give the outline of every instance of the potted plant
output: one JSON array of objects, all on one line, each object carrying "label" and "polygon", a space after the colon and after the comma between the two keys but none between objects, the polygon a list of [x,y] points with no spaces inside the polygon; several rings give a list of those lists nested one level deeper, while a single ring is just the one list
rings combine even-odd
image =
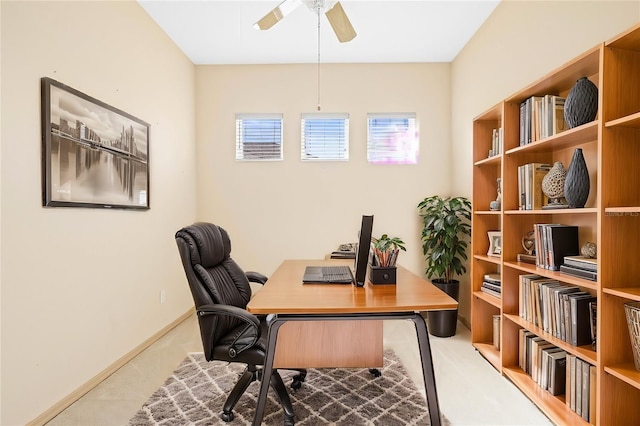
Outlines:
[{"label": "potted plant", "polygon": [[399,237],[390,237],[385,233],[379,238],[372,237],[373,253],[370,269],[369,281],[373,284],[395,284],[396,280],[396,263],[400,251],[406,251],[405,244]]},{"label": "potted plant", "polygon": [[[453,276],[465,274],[466,270],[463,261],[467,259],[468,238],[471,234],[471,202],[464,197],[449,197],[444,199],[438,195],[425,198],[418,206],[419,212],[423,222],[423,228],[421,234],[422,249],[427,265],[425,272],[428,278],[437,277],[431,280],[433,284],[458,301],[459,292],[459,281]],[[429,331],[434,335],[441,337],[448,337],[455,334],[457,321],[457,308],[456,310],[431,312],[427,315]]]}]

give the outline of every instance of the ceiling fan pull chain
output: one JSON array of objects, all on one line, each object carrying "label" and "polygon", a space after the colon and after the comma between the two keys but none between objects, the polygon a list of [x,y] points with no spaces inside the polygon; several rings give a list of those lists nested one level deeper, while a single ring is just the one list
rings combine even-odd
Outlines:
[{"label": "ceiling fan pull chain", "polygon": [[320,9],[322,9],[318,6],[316,7],[317,17],[317,37],[318,37],[317,41],[318,45],[317,60],[317,110],[319,111],[321,110],[320,95],[320,38],[321,35],[320,30]]}]

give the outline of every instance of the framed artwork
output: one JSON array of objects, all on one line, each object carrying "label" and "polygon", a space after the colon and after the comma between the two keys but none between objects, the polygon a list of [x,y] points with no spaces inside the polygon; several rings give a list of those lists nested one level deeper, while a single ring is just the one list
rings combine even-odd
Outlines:
[{"label": "framed artwork", "polygon": [[501,256],[501,231],[488,231],[489,246],[488,255],[491,256],[497,256],[497,257]]},{"label": "framed artwork", "polygon": [[42,180],[43,206],[58,207],[77,207],[135,209],[149,210],[149,124],[133,116],[52,79],[41,78]]}]

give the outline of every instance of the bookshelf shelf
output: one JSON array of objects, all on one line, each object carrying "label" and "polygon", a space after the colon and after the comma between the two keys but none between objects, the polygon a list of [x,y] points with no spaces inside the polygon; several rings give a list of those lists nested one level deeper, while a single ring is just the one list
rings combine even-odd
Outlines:
[{"label": "bookshelf shelf", "polygon": [[[635,370],[624,309],[625,301],[640,301],[640,265],[635,248],[640,234],[640,191],[635,190],[640,184],[640,90],[640,23],[622,34],[590,49],[479,115],[473,120],[473,204],[471,248],[471,324],[472,344],[557,424],[584,425],[589,424],[567,407],[563,397],[555,397],[538,386],[519,366],[520,331],[527,330],[574,356],[596,367],[596,384],[590,395],[596,394],[596,412],[592,424],[640,424],[640,373]],[[520,289],[519,275],[534,274],[575,286],[597,298],[597,352],[589,345],[576,347],[557,338],[519,316]],[[584,208],[519,210],[522,200],[518,184],[521,166],[533,163],[553,164],[560,161],[568,169],[574,150],[582,149],[590,176],[589,197]],[[518,254],[523,253],[522,240],[535,224],[554,223],[578,226],[579,244],[592,241],[598,246],[597,282],[515,261]],[[538,131],[521,134],[521,116],[525,123],[541,124],[554,117],[543,107],[556,105],[556,99],[544,95],[566,97],[577,80],[585,76],[599,88],[598,113],[594,121],[561,132],[559,126],[538,127]],[[501,300],[480,292],[485,273],[501,273]],[[501,257],[487,256],[489,231],[501,231]],[[492,130],[500,127],[503,137],[502,154],[486,158],[492,147]],[[497,352],[492,344],[492,316],[500,314],[501,349]],[[496,198],[495,184],[501,178],[502,211],[488,211],[489,203]],[[527,102],[530,97],[540,97],[543,103]],[[541,137],[555,130],[556,135]]]},{"label": "bookshelf shelf", "polygon": [[608,128],[621,127],[640,128],[640,112],[639,112],[617,119],[606,122],[605,126]]},{"label": "bookshelf shelf", "polygon": [[503,317],[528,330],[534,333],[548,342],[553,344],[572,354],[577,356],[593,365],[597,365],[597,356],[596,352],[592,350],[590,345],[582,346],[574,346],[562,340],[557,338],[531,323],[522,318],[517,315],[511,314],[503,314]]},{"label": "bookshelf shelf", "polygon": [[640,301],[640,287],[630,287],[626,288],[604,288],[603,291],[604,293],[619,297],[636,301]]},{"label": "bookshelf shelf", "polygon": [[568,408],[565,401],[564,395],[554,396],[543,390],[521,369],[516,367],[511,367],[507,368],[503,368],[503,374],[507,377],[529,397],[555,424],[562,425],[566,425],[585,426],[589,424],[579,416]]},{"label": "bookshelf shelf", "polygon": [[473,296],[478,298],[490,304],[499,309],[500,309],[501,305],[501,299],[498,298],[481,291],[473,291]]},{"label": "bookshelf shelf", "polygon": [[489,361],[499,372],[500,369],[500,351],[495,349],[492,343],[474,343],[473,345],[483,357]]},{"label": "bookshelf shelf", "polygon": [[586,143],[595,143],[597,140],[598,124],[600,123],[596,120],[566,131],[556,135],[523,146],[519,146],[506,151],[506,156],[511,156],[515,154],[549,152],[556,150],[573,147],[578,147]]},{"label": "bookshelf shelf", "polygon": [[597,290],[597,283],[592,281],[570,276],[561,272],[539,268],[534,265],[522,262],[510,261],[504,262],[504,266],[514,268],[526,273],[539,275],[548,278],[556,279],[560,281],[593,290]]},{"label": "bookshelf shelf", "polygon": [[640,371],[636,370],[633,362],[629,362],[623,364],[611,366],[605,366],[604,371],[632,386],[640,390]]},{"label": "bookshelf shelf", "polygon": [[578,214],[582,215],[595,214],[599,211],[595,208],[587,208],[573,209],[567,208],[565,209],[550,209],[528,210],[509,210],[505,211],[505,215],[571,215]]},{"label": "bookshelf shelf", "polygon": [[500,265],[501,261],[499,257],[484,255],[474,255],[474,258],[485,262],[493,263],[497,265]]}]

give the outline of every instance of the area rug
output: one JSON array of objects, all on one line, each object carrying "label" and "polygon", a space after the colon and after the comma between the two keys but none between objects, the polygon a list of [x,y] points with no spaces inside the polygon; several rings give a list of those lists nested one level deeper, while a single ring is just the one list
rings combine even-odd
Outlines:
[{"label": "area rug", "polygon": [[[295,417],[296,425],[429,425],[430,421],[425,400],[409,377],[399,359],[390,348],[384,351],[384,364],[381,377],[375,377],[366,369],[309,369],[306,380],[297,392],[289,388],[294,371],[279,370],[291,396]],[[232,422],[226,423],[219,418],[226,397],[244,369],[244,365],[214,361],[207,363],[202,353],[190,353],[164,384],[147,401],[129,423],[130,426],[167,425],[238,425],[251,424],[260,383],[253,382],[239,401],[233,411],[235,416]],[[271,387],[263,421],[264,425],[282,425],[284,414]],[[450,425],[448,421],[443,416],[443,425]]]}]

